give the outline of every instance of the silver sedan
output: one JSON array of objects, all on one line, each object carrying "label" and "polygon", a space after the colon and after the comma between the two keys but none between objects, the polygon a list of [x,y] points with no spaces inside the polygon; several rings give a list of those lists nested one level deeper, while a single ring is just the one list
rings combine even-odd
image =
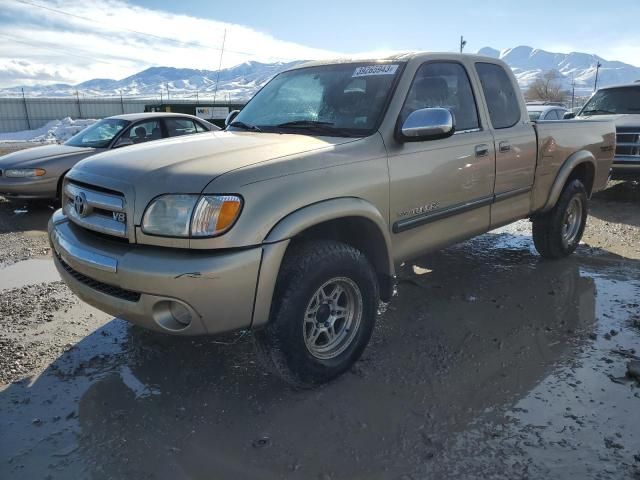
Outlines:
[{"label": "silver sedan", "polygon": [[197,134],[220,129],[216,126],[192,115],[165,113],[141,113],[114,116],[103,119],[81,131],[63,144],[54,144],[22,150],[0,157],[0,194],[6,198],[37,199],[60,199],[63,176],[77,163],[88,157],[107,150],[176,136]]}]

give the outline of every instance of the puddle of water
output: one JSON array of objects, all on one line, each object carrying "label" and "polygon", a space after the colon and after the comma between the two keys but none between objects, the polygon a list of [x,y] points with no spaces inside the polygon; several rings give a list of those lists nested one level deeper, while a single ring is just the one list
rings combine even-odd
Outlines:
[{"label": "puddle of water", "polygon": [[37,259],[31,259],[16,263],[6,268],[0,269],[0,291],[3,290],[23,287],[29,285],[57,281],[61,280],[51,258],[39,258]]}]

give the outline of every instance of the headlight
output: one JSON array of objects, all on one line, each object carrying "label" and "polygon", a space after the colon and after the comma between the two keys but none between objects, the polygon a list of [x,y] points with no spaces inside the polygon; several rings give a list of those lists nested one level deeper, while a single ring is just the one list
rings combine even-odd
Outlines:
[{"label": "headlight", "polygon": [[145,234],[173,237],[209,237],[219,235],[227,231],[239,216],[242,205],[242,201],[240,197],[233,195],[218,196],[212,195],[163,195],[152,201],[147,208],[142,220],[142,229]]},{"label": "headlight", "polygon": [[8,169],[4,171],[4,177],[15,178],[36,177],[40,177],[45,175],[46,171],[44,169],[37,168],[33,169]]}]

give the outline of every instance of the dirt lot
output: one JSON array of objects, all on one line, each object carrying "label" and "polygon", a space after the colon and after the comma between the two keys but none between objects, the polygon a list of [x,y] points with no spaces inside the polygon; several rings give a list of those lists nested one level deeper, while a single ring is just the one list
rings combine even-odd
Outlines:
[{"label": "dirt lot", "polygon": [[618,182],[594,198],[584,243],[571,258],[556,262],[542,261],[532,248],[529,223],[524,221],[421,259],[403,268],[397,295],[381,316],[371,345],[350,373],[320,389],[303,392],[291,391],[256,366],[249,335],[236,334],[214,339],[181,339],[143,331],[80,303],[56,277],[44,231],[51,209],[48,205],[12,206],[0,200],[0,386],[0,478],[45,478],[146,479],[217,478],[384,479],[531,479],[640,478],[640,382],[626,375],[628,363],[640,355],[640,186]]}]

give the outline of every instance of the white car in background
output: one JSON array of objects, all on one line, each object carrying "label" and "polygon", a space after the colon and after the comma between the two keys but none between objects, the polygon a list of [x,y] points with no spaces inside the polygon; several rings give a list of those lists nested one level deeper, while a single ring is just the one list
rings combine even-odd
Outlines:
[{"label": "white car in background", "polygon": [[560,120],[564,119],[564,114],[569,111],[569,110],[561,106],[554,105],[527,104],[527,110],[529,118],[532,122],[536,122],[542,120]]}]

